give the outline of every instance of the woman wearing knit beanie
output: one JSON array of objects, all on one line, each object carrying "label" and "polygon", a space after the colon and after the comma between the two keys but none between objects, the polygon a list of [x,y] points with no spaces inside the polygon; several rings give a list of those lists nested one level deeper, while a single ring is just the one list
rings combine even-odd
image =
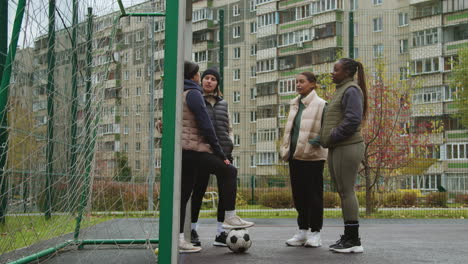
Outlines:
[{"label": "woman wearing knit beanie", "polygon": [[[232,165],[225,166],[214,159],[214,164],[218,163],[218,165],[212,166],[203,166],[196,178],[194,190],[192,196],[192,223],[191,242],[195,245],[201,245],[197,231],[198,223],[198,218],[201,207],[203,197],[209,181],[210,174],[215,174],[217,178],[218,188],[220,193],[220,197],[217,215],[217,232],[213,246],[226,246],[227,231],[223,228],[223,224],[225,217],[224,200],[227,199],[235,200],[236,195],[237,169]],[[231,123],[230,122],[227,102],[221,96],[221,91],[219,90],[220,76],[219,72],[215,68],[211,68],[204,71],[202,75],[202,87],[207,110],[216,132],[216,135],[222,148],[228,159],[232,162],[233,139]],[[221,168],[222,173],[216,173],[217,168]]]},{"label": "woman wearing knit beanie", "polygon": [[181,205],[180,212],[180,227],[179,252],[197,252],[202,249],[185,241],[183,231],[186,205],[193,191],[194,185],[199,173],[205,168],[212,168],[214,173],[221,179],[224,188],[220,189],[220,196],[225,197],[221,202],[225,210],[225,220],[223,224],[224,228],[246,228],[251,226],[255,223],[245,221],[236,215],[235,209],[236,187],[235,174],[233,175],[229,160],[220,144],[211,119],[208,113],[202,90],[199,84],[200,80],[199,66],[192,62],[185,62],[184,67],[184,81],[182,125],[181,137],[182,153]]}]

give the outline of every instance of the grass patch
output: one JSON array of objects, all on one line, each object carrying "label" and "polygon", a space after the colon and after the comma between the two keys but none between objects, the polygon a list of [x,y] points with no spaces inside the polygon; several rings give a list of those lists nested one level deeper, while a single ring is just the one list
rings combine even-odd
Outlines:
[{"label": "grass patch", "polygon": [[[69,215],[61,216],[54,216],[49,220],[45,220],[44,216],[35,215],[33,216],[6,216],[6,225],[0,225],[0,254],[2,254],[17,249],[29,246],[41,241],[43,241],[69,233],[74,232],[76,222],[75,218]],[[82,223],[80,228],[86,228],[111,219],[111,217],[96,217],[86,217]]]}]

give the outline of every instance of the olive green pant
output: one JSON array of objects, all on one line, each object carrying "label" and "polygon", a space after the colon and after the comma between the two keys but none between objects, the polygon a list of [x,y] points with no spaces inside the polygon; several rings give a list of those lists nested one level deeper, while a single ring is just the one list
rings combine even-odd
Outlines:
[{"label": "olive green pant", "polygon": [[355,192],[355,184],[359,166],[364,156],[364,142],[330,148],[328,154],[328,165],[330,174],[341,200],[341,203],[344,221],[358,221],[359,207],[358,201]]}]

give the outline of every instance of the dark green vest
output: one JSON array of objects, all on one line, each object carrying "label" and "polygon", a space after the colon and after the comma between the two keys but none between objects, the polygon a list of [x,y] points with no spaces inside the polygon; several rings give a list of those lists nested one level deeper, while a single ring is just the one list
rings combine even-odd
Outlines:
[{"label": "dark green vest", "polygon": [[344,140],[337,142],[331,142],[330,137],[331,133],[333,129],[339,126],[342,121],[344,117],[342,106],[342,100],[345,92],[349,87],[354,86],[358,88],[362,93],[361,89],[356,82],[352,79],[348,79],[339,84],[337,84],[336,91],[331,101],[328,105],[325,112],[324,117],[322,128],[320,134],[320,141],[322,146],[326,148],[330,148],[362,142],[363,140],[360,130],[361,130],[361,126],[359,126],[356,132],[352,135]]}]

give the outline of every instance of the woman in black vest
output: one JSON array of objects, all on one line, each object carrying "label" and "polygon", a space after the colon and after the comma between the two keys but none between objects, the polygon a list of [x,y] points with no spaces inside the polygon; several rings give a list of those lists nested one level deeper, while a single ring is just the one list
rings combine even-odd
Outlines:
[{"label": "woman in black vest", "polygon": [[[363,120],[365,120],[367,109],[367,93],[363,66],[360,62],[347,58],[342,58],[334,66],[332,74],[332,79],[336,86],[335,94],[329,103],[325,112],[320,137],[320,144],[324,147],[328,147],[328,166],[331,177],[340,196],[345,227],[344,234],[336,243],[330,246],[330,250],[342,253],[360,253],[364,251],[359,237],[359,221],[358,223],[359,205],[354,189],[359,166],[364,156],[364,145],[362,136],[360,131]],[[357,72],[357,82],[353,79]]]},{"label": "woman in black vest", "polygon": [[[218,188],[220,194],[219,199],[217,215],[217,232],[213,246],[226,246],[227,231],[223,228],[223,223],[225,219],[225,210],[224,205],[226,199],[235,201],[237,189],[237,169],[232,165],[225,165],[213,158],[206,161],[207,164],[201,164],[199,173],[196,178],[194,189],[192,195],[192,221],[191,242],[196,246],[201,245],[197,232],[199,212],[201,208],[203,197],[208,185],[210,174],[215,174],[217,178]],[[202,85],[207,112],[212,122],[219,142],[226,156],[232,162],[233,161],[232,154],[233,147],[232,134],[228,111],[228,104],[222,97],[219,88],[220,75],[216,69],[208,69],[202,73]]]}]

